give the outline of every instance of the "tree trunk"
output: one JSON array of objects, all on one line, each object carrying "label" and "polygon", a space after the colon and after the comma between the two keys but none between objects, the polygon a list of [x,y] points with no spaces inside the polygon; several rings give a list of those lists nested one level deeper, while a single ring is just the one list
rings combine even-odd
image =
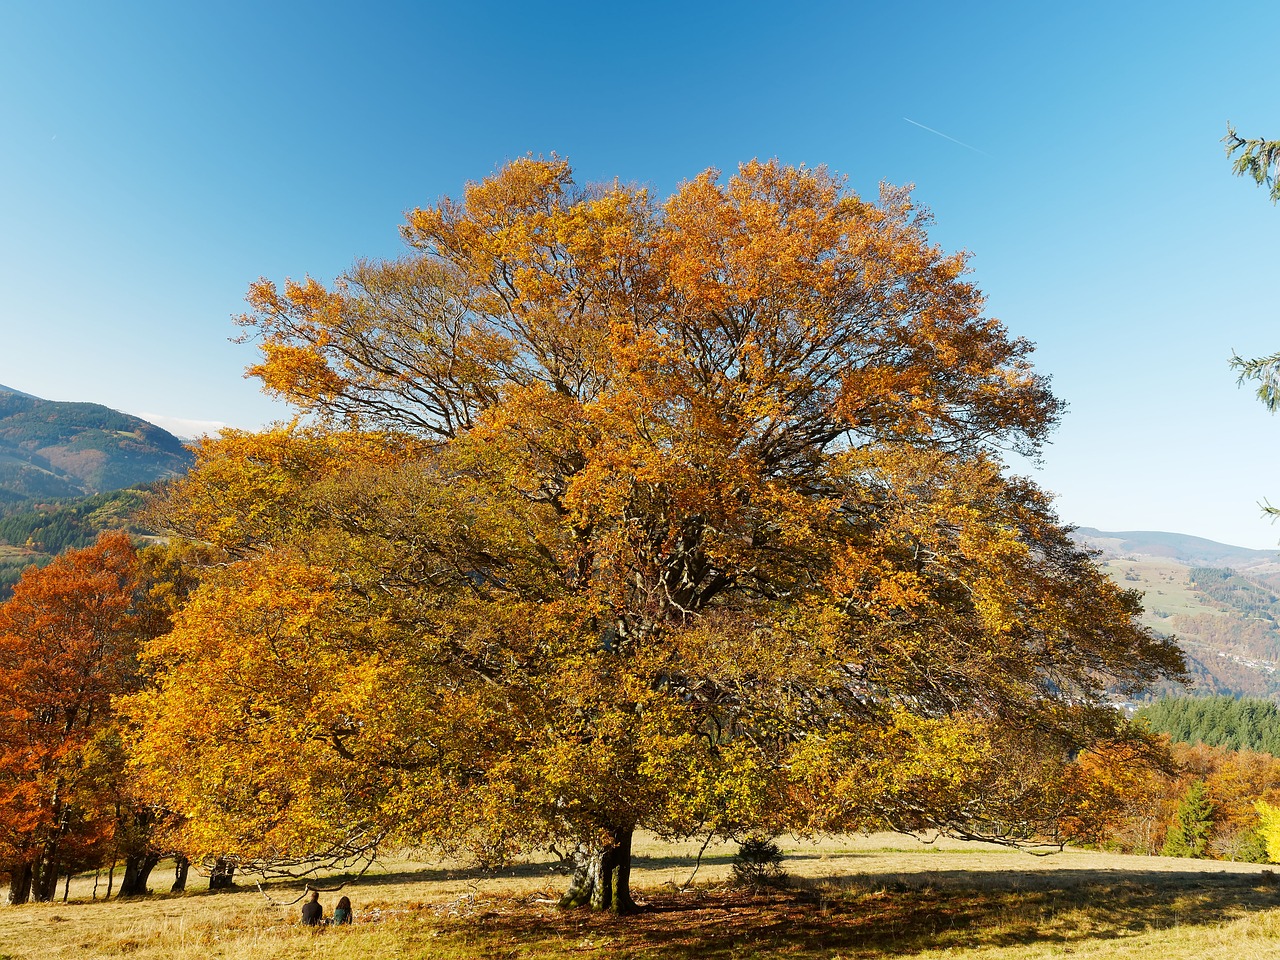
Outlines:
[{"label": "tree trunk", "polygon": [[229,889],[234,886],[233,879],[235,871],[235,865],[233,861],[222,858],[217,858],[214,863],[209,876],[209,890],[224,889]]},{"label": "tree trunk", "polygon": [[143,896],[149,893],[148,887],[149,875],[159,861],[159,855],[152,853],[130,855],[126,857],[125,873],[122,880],[118,897],[122,898],[136,896]]},{"label": "tree trunk", "polygon": [[190,864],[189,858],[180,855],[175,858],[175,879],[170,892],[173,893],[180,893],[185,891]]},{"label": "tree trunk", "polygon": [[33,865],[29,862],[11,865],[6,871],[9,877],[9,891],[7,900],[10,905],[18,905],[28,903],[31,896],[33,880]]},{"label": "tree trunk", "polygon": [[564,908],[586,906],[599,910],[608,909],[620,914],[634,910],[636,906],[630,892],[631,850],[633,827],[608,830],[606,842],[597,844],[580,843],[573,854],[574,870],[569,889],[560,900],[560,906]]}]

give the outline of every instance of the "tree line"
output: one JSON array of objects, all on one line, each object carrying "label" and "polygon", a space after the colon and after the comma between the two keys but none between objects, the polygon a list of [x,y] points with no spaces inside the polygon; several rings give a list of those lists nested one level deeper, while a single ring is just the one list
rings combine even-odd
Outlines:
[{"label": "tree line", "polygon": [[1264,752],[1165,741],[1141,763],[1117,764],[1109,757],[1086,755],[1080,758],[1082,810],[1089,812],[1068,826],[1081,841],[1099,848],[1130,854],[1173,856],[1263,863],[1280,859],[1280,822],[1268,814],[1280,801],[1280,758]]}]

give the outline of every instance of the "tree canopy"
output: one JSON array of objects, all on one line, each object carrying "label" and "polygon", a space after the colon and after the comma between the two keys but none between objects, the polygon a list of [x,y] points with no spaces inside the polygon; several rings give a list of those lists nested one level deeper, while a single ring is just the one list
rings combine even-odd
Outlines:
[{"label": "tree canopy", "polygon": [[153,522],[222,552],[167,634],[144,652],[155,682],[131,708],[148,719],[134,748],[140,770],[187,818],[190,850],[262,863],[354,855],[384,840],[465,848],[494,863],[536,845],[560,850],[577,870],[566,902],[627,908],[630,836],[640,826],[668,835],[877,828],[1034,833],[1061,803],[1063,763],[1083,746],[1120,735],[1105,689],[1134,690],[1182,668],[1177,648],[1138,625],[1138,595],[1118,589],[1065,534],[1044,492],[1003,470],[1003,451],[1035,454],[1062,412],[1024,342],[987,315],[961,256],[928,242],[928,217],[895,187],[867,202],[828,172],[752,161],[730,176],[704,172],[663,201],[621,183],[578,186],[564,160],[519,159],[452,199],[408,214],[403,258],[358,264],[338,281],[255,282],[242,325],[263,351],[252,372],[307,419],[260,434],[229,432],[200,446],[196,467],[153,507]]}]

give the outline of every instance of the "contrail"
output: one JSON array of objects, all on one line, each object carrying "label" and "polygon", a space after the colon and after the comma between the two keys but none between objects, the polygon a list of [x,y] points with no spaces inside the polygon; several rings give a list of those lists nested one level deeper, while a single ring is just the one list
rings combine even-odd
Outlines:
[{"label": "contrail", "polygon": [[992,156],[982,150],[939,131],[910,119],[904,116],[905,121],[911,124],[959,145],[985,156]]}]

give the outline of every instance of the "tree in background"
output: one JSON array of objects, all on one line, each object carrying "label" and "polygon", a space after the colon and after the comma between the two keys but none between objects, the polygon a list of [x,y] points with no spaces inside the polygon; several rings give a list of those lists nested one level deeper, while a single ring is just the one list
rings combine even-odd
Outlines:
[{"label": "tree in background", "polygon": [[1115,743],[1102,743],[1081,753],[1072,765],[1072,803],[1062,822],[1063,832],[1078,842],[1139,855],[1153,855],[1161,848],[1170,817],[1170,804],[1167,799],[1169,774],[1175,767],[1166,738],[1131,730],[1126,738]]},{"label": "tree in background", "polygon": [[1163,856],[1200,858],[1207,852],[1209,835],[1213,826],[1214,806],[1203,781],[1196,781],[1190,785],[1177,806],[1162,851]]},{"label": "tree in background", "polygon": [[1259,832],[1263,839],[1269,859],[1273,862],[1280,862],[1280,806],[1273,805],[1263,800],[1258,800],[1255,805],[1260,818]]},{"label": "tree in background", "polygon": [[1280,802],[1280,759],[1267,753],[1171,742],[1163,735],[1147,734],[1146,739],[1082,753],[1073,765],[1075,806],[1065,825],[1070,834],[1083,842],[1122,852],[1154,856],[1167,847],[1186,850],[1186,832],[1179,822],[1188,818],[1187,796],[1197,784],[1203,785],[1203,795],[1213,810],[1202,852],[1181,854],[1236,861],[1259,862],[1267,859],[1258,802]]},{"label": "tree in background", "polygon": [[1201,747],[1185,751],[1185,762],[1195,775],[1203,776],[1214,807],[1214,821],[1206,854],[1218,859],[1247,862],[1265,862],[1268,858],[1264,840],[1260,832],[1261,822],[1256,806],[1257,799],[1275,798],[1280,791],[1280,760],[1269,754],[1247,750],[1235,751],[1211,750]]},{"label": "tree in background", "polygon": [[1274,702],[1257,698],[1238,698],[1228,695],[1205,697],[1162,697],[1138,711],[1136,718],[1148,724],[1152,730],[1169,735],[1172,740],[1193,744],[1199,743],[1239,750],[1264,751],[1280,757],[1280,711]]},{"label": "tree in background", "polygon": [[156,684],[133,699],[139,775],[186,817],[188,853],[262,865],[352,857],[386,840],[466,848],[491,863],[538,845],[563,852],[575,875],[564,903],[628,909],[631,834],[640,826],[668,835],[891,828],[1031,838],[1062,813],[1067,759],[1084,746],[1123,735],[1116,711],[1098,705],[1108,684],[1131,691],[1182,668],[1177,648],[1137,625],[1138,595],[1119,590],[1063,532],[1041,490],[1002,471],[1002,451],[1036,453],[1062,408],[1027,362],[1031,347],[988,317],[959,257],[929,244],[926,217],[897,189],[868,203],[827,173],[753,161],[725,180],[712,171],[684,184],[665,204],[619,183],[577,187],[565,162],[524,159],[467,188],[464,198],[410,213],[403,260],[360,264],[331,288],[314,281],[254,284],[244,325],[264,350],[254,374],[313,421],[259,435],[231,433],[201,446],[196,467],[155,506],[156,521],[223,554],[144,658]]},{"label": "tree in background", "polygon": [[164,852],[156,843],[158,831],[171,816],[163,806],[140,802],[126,768],[126,735],[116,708],[120,698],[136,691],[143,681],[136,657],[143,640],[168,632],[172,614],[193,586],[191,550],[184,546],[154,546],[138,551],[124,532],[102,533],[92,547],[64,552],[45,568],[28,567],[10,599],[0,606],[0,826],[0,863],[10,882],[10,901],[51,899],[58,876],[124,861],[125,872],[119,892],[122,897],[146,893],[149,874]]}]

